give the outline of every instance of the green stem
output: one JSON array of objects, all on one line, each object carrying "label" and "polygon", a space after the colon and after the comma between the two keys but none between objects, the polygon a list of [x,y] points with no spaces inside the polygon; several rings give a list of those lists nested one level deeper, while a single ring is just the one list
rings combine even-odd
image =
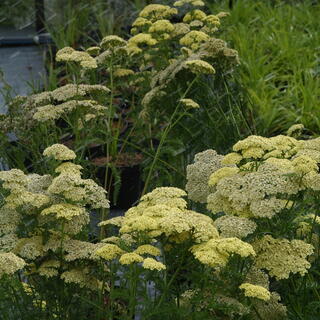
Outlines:
[{"label": "green stem", "polygon": [[[184,114],[178,118],[174,123],[173,120],[177,113],[181,104],[180,100],[170,118],[169,122],[164,131],[161,137],[159,145],[157,148],[156,153],[154,158],[147,176],[142,194],[142,196],[146,193],[153,170],[160,154],[160,152],[164,143],[166,138],[170,131],[182,117]],[[198,78],[200,76],[196,76],[189,85],[183,95],[181,99],[185,98],[185,97],[188,93]]]}]

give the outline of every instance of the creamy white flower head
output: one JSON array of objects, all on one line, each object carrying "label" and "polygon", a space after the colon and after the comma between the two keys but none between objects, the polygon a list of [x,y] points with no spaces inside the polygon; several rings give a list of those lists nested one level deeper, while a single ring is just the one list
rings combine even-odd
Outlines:
[{"label": "creamy white flower head", "polygon": [[8,275],[12,275],[16,272],[21,269],[26,265],[25,261],[14,254],[10,252],[8,253],[1,253],[0,251],[0,279],[4,274]]},{"label": "creamy white flower head", "polygon": [[60,144],[55,144],[49,147],[44,150],[43,155],[48,157],[52,157],[57,160],[63,161],[68,160],[72,160],[76,158],[76,154],[74,152],[64,145]]},{"label": "creamy white flower head", "polygon": [[261,300],[267,301],[270,300],[271,295],[269,291],[265,288],[261,286],[255,285],[248,283],[243,283],[239,288],[243,290],[244,290],[244,292],[245,296],[250,297],[257,298]]}]

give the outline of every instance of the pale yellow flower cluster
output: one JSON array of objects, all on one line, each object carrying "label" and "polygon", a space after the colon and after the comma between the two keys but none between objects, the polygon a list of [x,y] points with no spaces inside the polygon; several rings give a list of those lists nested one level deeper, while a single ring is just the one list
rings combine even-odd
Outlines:
[{"label": "pale yellow flower cluster", "polygon": [[178,7],[189,4],[189,5],[196,6],[203,6],[206,4],[201,0],[179,0],[175,2],[174,1],[174,6]]},{"label": "pale yellow flower cluster", "polygon": [[254,242],[253,246],[257,254],[255,262],[256,267],[268,270],[269,274],[277,279],[288,279],[291,273],[299,273],[303,276],[311,266],[307,258],[309,256],[313,253],[313,246],[301,240],[276,239],[267,234],[266,236]]},{"label": "pale yellow flower cluster", "polygon": [[86,49],[87,54],[88,53],[92,56],[97,56],[100,52],[100,47],[96,46],[93,46]]},{"label": "pale yellow flower cluster", "polygon": [[[205,20],[207,16],[202,10],[197,9],[189,11],[184,17],[183,20],[184,23],[191,23],[195,21],[201,22]],[[203,26],[203,23],[202,24]]]},{"label": "pale yellow flower cluster", "polygon": [[164,233],[172,242],[182,242],[192,237],[196,242],[206,241],[219,235],[214,227],[212,219],[204,215],[186,209],[186,201],[180,197],[187,195],[184,191],[176,188],[164,187],[155,189],[154,191],[142,197],[139,205],[128,210],[122,222],[120,233],[129,233],[142,232],[152,237],[159,236]]},{"label": "pale yellow flower cluster", "polygon": [[98,259],[97,255],[95,255],[95,250],[99,249],[105,245],[104,243],[93,243],[77,240],[71,239],[64,242],[64,248],[67,254],[66,253],[65,259],[66,261],[87,260],[91,260],[93,261]]},{"label": "pale yellow flower cluster", "polygon": [[184,64],[186,64],[186,68],[190,70],[192,72],[196,74],[213,74],[215,73],[215,69],[207,62],[202,60],[189,60]]},{"label": "pale yellow flower cluster", "polygon": [[60,144],[55,144],[51,146],[46,148],[43,153],[43,155],[47,157],[51,157],[55,159],[56,160],[63,161],[68,160],[72,160],[76,158],[76,154],[74,152],[64,145]]},{"label": "pale yellow flower cluster", "polygon": [[[56,120],[60,118],[64,115],[72,113],[75,110],[84,110],[86,113],[84,117],[85,121],[91,120],[86,117],[99,116],[103,116],[108,108],[99,104],[93,100],[69,100],[69,101],[62,103],[58,105],[50,105],[52,104],[37,107],[35,112],[33,116],[33,119],[39,122],[43,122]],[[90,114],[91,111],[95,114]]]},{"label": "pale yellow flower cluster", "polygon": [[198,260],[202,263],[208,265],[212,267],[224,266],[227,264],[229,257],[233,254],[237,254],[242,257],[256,256],[252,246],[248,243],[244,242],[237,238],[219,238],[217,239],[212,239],[206,242],[199,244],[195,245],[191,247],[191,251]]},{"label": "pale yellow flower cluster", "polygon": [[87,211],[85,209],[76,205],[71,204],[67,203],[62,203],[58,204],[55,204],[41,211],[40,215],[55,215],[57,219],[63,218],[61,219],[71,220],[76,216],[84,215]]},{"label": "pale yellow flower cluster", "polygon": [[304,125],[302,124],[294,124],[296,125],[292,125],[287,131],[287,135],[295,138],[299,137],[304,129]]},{"label": "pale yellow flower cluster", "polygon": [[74,163],[67,161],[69,162],[64,162],[58,166],[55,170],[56,173],[61,174],[63,173],[68,174],[77,175],[81,175],[81,171],[83,168],[82,166],[74,164]]},{"label": "pale yellow flower cluster", "polygon": [[103,85],[98,85],[78,84],[80,85],[74,84],[67,84],[56,89],[52,91],[47,92],[43,92],[37,95],[34,95],[34,99],[37,104],[48,103],[46,102],[51,101],[64,102],[71,99],[77,99],[80,97],[84,97],[89,95],[98,93],[102,94],[106,94],[110,92],[110,89]]},{"label": "pale yellow flower cluster", "polygon": [[66,271],[61,274],[61,279],[62,279],[67,283],[73,283],[78,285],[83,288],[87,288],[91,290],[101,290],[101,283],[94,277],[90,274],[90,270],[86,268],[76,268],[69,271]]},{"label": "pale yellow flower cluster", "polygon": [[179,41],[180,45],[184,46],[193,50],[195,50],[199,49],[201,44],[209,40],[210,38],[207,34],[201,31],[192,30],[183,36]]},{"label": "pale yellow flower cluster", "polygon": [[199,104],[194,101],[195,100],[184,98],[186,99],[181,99],[179,100],[182,105],[189,109],[196,109],[200,108]]},{"label": "pale yellow flower cluster", "polygon": [[134,71],[130,69],[120,68],[119,68],[114,71],[113,76],[116,78],[123,78],[128,77],[134,75]]},{"label": "pale yellow flower cluster", "polygon": [[1,253],[0,251],[0,278],[4,275],[12,275],[19,270],[21,270],[26,265],[25,261],[14,254],[10,252],[8,253]]},{"label": "pale yellow flower cluster", "polygon": [[139,16],[140,17],[150,20],[152,22],[156,21],[160,19],[165,19],[170,18],[174,15],[178,13],[176,9],[166,5],[156,4],[149,4],[151,5],[147,5],[144,9],[140,11]]},{"label": "pale yellow flower cluster", "polygon": [[291,208],[290,196],[308,188],[320,190],[320,177],[319,173],[320,153],[318,149],[317,139],[299,141],[294,138],[280,135],[272,138],[267,138],[256,136],[251,136],[236,143],[233,147],[233,152],[225,156],[221,163],[228,165],[232,165],[236,167],[223,167],[213,172],[208,181],[209,185],[215,186],[214,192],[207,198],[208,208],[216,213],[221,211],[245,217],[272,217],[286,208]]},{"label": "pale yellow flower cluster", "polygon": [[106,198],[106,190],[96,184],[93,180],[89,179],[82,179],[78,172],[63,171],[61,174],[54,178],[51,184],[48,189],[49,194],[62,196],[66,199],[72,201],[78,202],[84,205],[89,205],[94,208],[109,208],[109,202]]},{"label": "pale yellow flower cluster", "polygon": [[97,68],[97,64],[94,58],[91,57],[90,54],[84,51],[77,51],[70,47],[66,47],[64,48],[59,50],[56,55],[56,61],[61,62],[59,61],[68,62],[75,62],[79,63],[82,68],[85,69],[93,69]]},{"label": "pale yellow flower cluster", "polygon": [[104,37],[101,42],[100,45],[101,48],[107,50],[113,50],[114,48],[121,47],[125,46],[127,43],[125,40],[118,36],[114,35],[111,35]]},{"label": "pale yellow flower cluster", "polygon": [[148,30],[149,33],[153,34],[154,37],[158,40],[165,40],[170,38],[171,37],[171,33],[175,30],[174,26],[170,21],[165,19],[160,19],[162,20],[158,20],[151,25]]},{"label": "pale yellow flower cluster", "polygon": [[130,252],[122,255],[121,256],[119,260],[119,263],[123,265],[127,265],[135,263],[140,263],[144,261],[143,257],[135,252]]},{"label": "pale yellow flower cluster", "polygon": [[134,54],[138,54],[143,52],[142,46],[155,46],[153,45],[157,44],[157,40],[153,38],[150,34],[146,33],[140,33],[134,36],[129,39],[127,47],[128,53],[134,55]]},{"label": "pale yellow flower cluster", "polygon": [[159,256],[161,254],[160,250],[156,247],[149,244],[145,244],[138,247],[135,251],[135,253],[140,254],[148,254],[154,256]]},{"label": "pale yellow flower cluster", "polygon": [[27,206],[39,208],[51,202],[48,196],[44,194],[35,192],[29,192],[27,187],[28,181],[28,177],[20,170],[16,169],[12,169],[8,171],[0,171],[0,180],[4,181],[3,186],[6,189],[10,190],[10,194],[5,198],[5,207],[8,209],[15,209],[21,206]]},{"label": "pale yellow flower cluster", "polygon": [[[181,189],[170,187],[155,188],[156,189],[142,197],[139,205],[128,210],[123,218],[112,218],[110,223],[119,227],[120,234],[131,234],[134,239],[149,238],[151,242],[154,238],[165,235],[169,241],[173,245],[192,240],[195,243],[190,249],[194,256],[202,263],[212,267],[225,266],[230,256],[234,254],[238,254],[242,257],[254,256],[255,252],[250,244],[246,243],[235,237],[227,238],[220,238],[217,230],[214,225],[214,221],[208,216],[186,209],[186,201],[181,198],[187,194]],[[117,237],[105,239],[106,242],[114,242],[114,244],[110,243],[95,251],[97,255],[106,260],[118,259],[121,264],[142,263],[143,268],[154,270],[161,270],[166,267],[160,262],[150,257],[144,259],[143,254],[154,256],[160,256],[161,252],[157,247],[149,244],[144,244],[139,246],[131,252],[121,248],[121,240]],[[244,236],[254,231],[255,227],[254,223],[245,219],[240,219],[242,224]],[[99,224],[104,225],[109,224],[108,220]]]},{"label": "pale yellow flower cluster", "polygon": [[96,250],[95,253],[98,256],[108,261],[115,259],[119,257],[126,252],[117,245],[113,244],[105,244],[104,246]]},{"label": "pale yellow flower cluster", "polygon": [[270,300],[271,296],[271,294],[268,290],[261,286],[255,285],[248,283],[243,283],[239,288],[243,290],[244,290],[244,292],[245,296],[255,298],[266,301]]},{"label": "pale yellow flower cluster", "polygon": [[151,270],[155,270],[160,271],[166,269],[166,267],[163,263],[159,262],[156,260],[152,258],[146,258],[145,260],[144,258],[143,265],[142,263],[143,268]]},{"label": "pale yellow flower cluster", "polygon": [[25,259],[33,261],[39,257],[43,256],[45,251],[43,245],[43,241],[42,236],[36,235],[35,235],[28,238],[20,238],[15,247],[14,252],[15,253],[21,257]]}]

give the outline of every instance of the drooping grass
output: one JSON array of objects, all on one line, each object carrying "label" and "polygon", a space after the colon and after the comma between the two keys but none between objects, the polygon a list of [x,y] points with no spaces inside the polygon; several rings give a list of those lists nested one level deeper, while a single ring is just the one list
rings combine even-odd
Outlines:
[{"label": "drooping grass", "polygon": [[[249,98],[247,102],[251,107],[255,115],[255,126],[258,134],[267,135],[282,132],[295,123],[302,123],[314,133],[320,133],[320,105],[319,101],[320,91],[320,45],[319,20],[320,4],[313,1],[275,1],[236,0],[230,13],[230,17],[226,18],[222,38],[230,40],[230,46],[238,50],[242,65],[239,70],[240,82],[247,92]],[[221,10],[229,11],[228,2],[210,4],[211,10],[215,13]]]}]

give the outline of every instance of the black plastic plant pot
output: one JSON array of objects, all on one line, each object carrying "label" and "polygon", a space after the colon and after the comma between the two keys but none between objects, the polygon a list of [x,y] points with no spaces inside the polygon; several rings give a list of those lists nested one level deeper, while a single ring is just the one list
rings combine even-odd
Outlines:
[{"label": "black plastic plant pot", "polygon": [[[141,165],[133,165],[135,166],[119,167],[115,168],[118,172],[116,177],[110,168],[100,166],[97,168],[96,175],[102,185],[106,185],[106,188],[108,192],[108,196],[110,203],[111,209],[121,209],[125,210],[137,204],[143,189],[143,182],[141,176]],[[105,180],[107,176],[107,182]],[[108,171],[106,175],[106,170]]]}]

